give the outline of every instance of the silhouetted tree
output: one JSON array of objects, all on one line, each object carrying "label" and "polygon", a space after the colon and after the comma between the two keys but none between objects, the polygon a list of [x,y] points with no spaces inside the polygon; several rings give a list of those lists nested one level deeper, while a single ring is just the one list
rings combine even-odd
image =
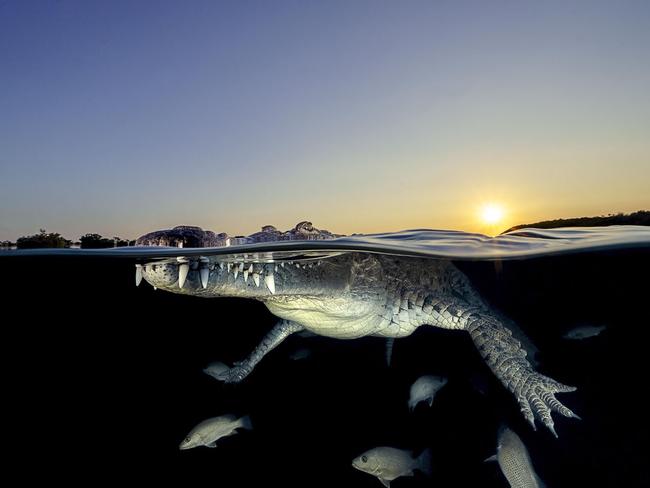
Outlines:
[{"label": "silhouetted tree", "polygon": [[20,237],[16,242],[16,247],[19,249],[44,248],[65,248],[70,247],[71,241],[64,238],[59,233],[49,233],[44,229],[40,229],[39,234]]},{"label": "silhouetted tree", "polygon": [[115,243],[113,239],[105,238],[99,234],[93,233],[89,233],[80,237],[81,249],[87,249],[110,248],[115,247]]}]

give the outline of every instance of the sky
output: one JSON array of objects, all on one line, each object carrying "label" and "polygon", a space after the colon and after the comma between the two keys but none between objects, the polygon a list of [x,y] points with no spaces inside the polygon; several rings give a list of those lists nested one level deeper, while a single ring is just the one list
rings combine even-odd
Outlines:
[{"label": "sky", "polygon": [[[650,208],[650,3],[646,1],[356,1],[38,1],[0,0],[0,240],[12,240],[44,228],[73,239],[88,232],[134,238],[149,231],[191,224],[232,235],[252,233],[268,223],[284,230],[303,220],[337,233],[396,231],[417,228],[452,229],[490,233],[518,224],[553,218],[608,214]],[[502,205],[504,219],[488,228],[479,215],[483,204]]]}]

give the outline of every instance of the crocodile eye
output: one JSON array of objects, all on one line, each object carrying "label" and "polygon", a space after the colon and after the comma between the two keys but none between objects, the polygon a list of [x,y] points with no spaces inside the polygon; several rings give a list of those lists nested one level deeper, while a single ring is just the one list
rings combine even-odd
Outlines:
[{"label": "crocodile eye", "polygon": [[185,438],[184,441],[185,443],[189,443],[191,440],[191,436],[190,438],[189,436]]},{"label": "crocodile eye", "polygon": [[363,455],[361,459],[362,459],[362,462],[366,463],[368,460],[367,456]]}]

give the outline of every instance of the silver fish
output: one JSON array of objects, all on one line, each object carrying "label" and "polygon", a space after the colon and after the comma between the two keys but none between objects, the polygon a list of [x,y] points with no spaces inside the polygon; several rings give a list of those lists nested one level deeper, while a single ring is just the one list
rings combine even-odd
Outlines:
[{"label": "silver fish", "polygon": [[606,326],[596,326],[586,325],[584,326],[580,326],[572,329],[563,335],[563,339],[574,340],[580,340],[597,336],[606,329]]},{"label": "silver fish", "polygon": [[410,392],[410,396],[408,404],[410,412],[414,410],[418,403],[424,401],[428,401],[430,407],[432,405],[434,398],[437,393],[448,381],[446,377],[430,375],[425,375],[416,380],[411,387]]},{"label": "silver fish", "polygon": [[427,449],[418,456],[416,458],[411,451],[399,449],[391,447],[377,447],[363,453],[352,461],[352,466],[361,471],[376,476],[385,487],[390,487],[390,482],[402,476],[413,476],[415,470],[419,470],[427,476],[431,476],[431,450]]},{"label": "silver fish", "polygon": [[216,448],[216,442],[221,438],[235,434],[237,429],[252,429],[250,418],[246,416],[239,418],[233,415],[222,416],[210,418],[201,422],[193,428],[179,446],[179,449],[184,450],[202,446]]},{"label": "silver fish", "polygon": [[543,488],[545,485],[539,478],[535,472],[528,452],[522,441],[515,432],[506,427],[502,427],[499,432],[498,437],[497,453],[485,461],[497,461],[503,474],[509,483],[511,488]]},{"label": "silver fish", "polygon": [[289,355],[290,359],[295,360],[300,360],[307,359],[310,355],[311,357],[311,350],[306,348],[301,348],[296,350]]}]

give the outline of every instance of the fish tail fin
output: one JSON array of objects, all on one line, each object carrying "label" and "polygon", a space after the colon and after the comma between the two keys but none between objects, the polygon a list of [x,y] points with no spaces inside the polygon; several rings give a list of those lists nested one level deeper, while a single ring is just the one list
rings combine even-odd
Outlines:
[{"label": "fish tail fin", "polygon": [[393,350],[394,346],[395,338],[387,338],[386,341],[386,363],[389,368],[391,365]]},{"label": "fish tail fin", "polygon": [[490,456],[483,461],[484,463],[491,462],[496,462],[498,461],[497,454],[495,454]]},{"label": "fish tail fin", "polygon": [[240,428],[244,428],[245,429],[250,430],[253,428],[252,423],[250,417],[248,415],[241,417],[239,420]]},{"label": "fish tail fin", "polygon": [[430,448],[426,448],[418,457],[416,463],[417,468],[424,474],[428,477],[431,477],[433,473],[432,469],[432,451]]}]

